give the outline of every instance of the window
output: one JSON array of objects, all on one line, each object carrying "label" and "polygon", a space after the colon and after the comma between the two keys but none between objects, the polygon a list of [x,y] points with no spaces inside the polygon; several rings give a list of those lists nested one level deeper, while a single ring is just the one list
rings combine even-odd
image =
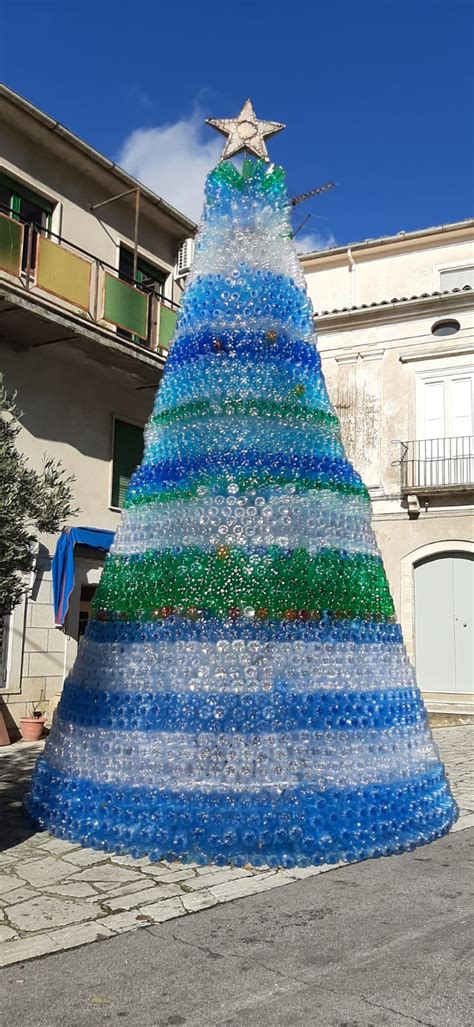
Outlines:
[{"label": "window", "polygon": [[123,508],[126,493],[132,475],[137,467],[142,462],[144,443],[144,435],[143,428],[116,418],[114,422],[112,487],[111,506],[118,508]]},{"label": "window", "polygon": [[473,434],[473,391],[474,375],[469,371],[464,372],[461,370],[423,376],[420,408],[419,438],[432,439],[446,437],[446,438]]},{"label": "window", "polygon": [[466,485],[474,482],[474,447],[473,424],[474,396],[474,373],[468,368],[453,369],[435,373],[422,372],[418,377],[417,390],[417,436],[418,484],[426,486],[441,485]]},{"label": "window", "polygon": [[457,333],[460,329],[460,325],[458,321],[454,319],[445,319],[435,323],[432,327],[431,331],[434,336],[441,337],[449,336]]},{"label": "window", "polygon": [[[54,205],[28,189],[21,184],[0,174],[0,210],[23,223],[32,223],[41,229],[51,231],[51,217]],[[28,251],[28,236],[25,232],[22,259],[22,269],[26,270]],[[33,233],[32,241],[30,266],[34,269],[36,261],[36,237]]]},{"label": "window", "polygon": [[[163,296],[166,275],[160,270],[141,258],[138,258],[137,265],[137,271],[135,280],[137,285],[141,286],[144,290],[159,297]],[[119,276],[129,282],[133,282],[133,252],[120,244],[119,263]],[[143,340],[124,329],[118,327],[117,332],[121,337],[143,345]]]},{"label": "window", "polygon": [[474,289],[474,265],[467,265],[458,267],[446,269],[440,271],[440,288],[442,291],[446,290],[461,289],[468,286]]},{"label": "window", "polygon": [[[150,289],[158,295],[163,295],[163,287],[166,280],[166,275],[160,270],[151,264],[139,257],[137,263],[136,283],[143,285],[146,289]],[[133,282],[133,252],[120,244],[119,265],[119,276]]]},{"label": "window", "polygon": [[81,638],[85,631],[90,615],[90,610],[92,601],[98,585],[82,585],[80,593],[79,619],[78,628],[78,638]]}]

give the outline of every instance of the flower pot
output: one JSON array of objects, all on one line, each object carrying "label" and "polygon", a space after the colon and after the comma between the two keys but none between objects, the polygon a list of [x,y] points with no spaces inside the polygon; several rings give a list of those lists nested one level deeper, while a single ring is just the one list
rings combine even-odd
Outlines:
[{"label": "flower pot", "polygon": [[46,719],[45,715],[38,717],[26,717],[20,718],[20,729],[23,740],[28,742],[37,741],[42,737],[44,726]]}]

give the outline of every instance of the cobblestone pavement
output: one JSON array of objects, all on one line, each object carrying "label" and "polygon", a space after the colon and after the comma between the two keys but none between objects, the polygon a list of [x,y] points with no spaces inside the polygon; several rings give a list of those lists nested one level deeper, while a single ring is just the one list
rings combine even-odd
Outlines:
[{"label": "cobblestone pavement", "polygon": [[[46,832],[36,832],[22,811],[22,801],[34,764],[43,744],[18,743],[0,749],[1,829],[0,870],[0,967],[48,953],[57,952],[185,915],[242,897],[290,884],[295,881],[335,869],[333,865],[303,869],[281,870],[222,867],[162,862],[153,864],[146,858],[134,860],[127,856],[112,856],[56,839]],[[434,735],[460,809],[460,816],[454,831],[474,826],[474,727],[435,728]]]}]

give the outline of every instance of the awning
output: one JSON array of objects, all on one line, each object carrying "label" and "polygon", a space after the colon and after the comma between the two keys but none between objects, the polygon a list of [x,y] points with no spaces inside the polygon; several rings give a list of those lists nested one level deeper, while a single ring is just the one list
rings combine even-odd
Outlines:
[{"label": "awning", "polygon": [[114,539],[114,532],[91,528],[78,527],[80,528],[65,528],[59,537],[52,563],[53,595],[55,619],[56,626],[63,626],[67,614],[70,597],[74,587],[75,578],[74,547],[77,544],[108,551]]}]

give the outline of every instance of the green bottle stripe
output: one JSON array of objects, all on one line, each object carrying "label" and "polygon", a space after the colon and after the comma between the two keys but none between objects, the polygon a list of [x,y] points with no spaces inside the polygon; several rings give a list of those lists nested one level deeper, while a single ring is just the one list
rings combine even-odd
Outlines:
[{"label": "green bottle stripe", "polygon": [[220,417],[232,415],[255,416],[263,417],[292,418],[305,424],[319,426],[324,425],[333,426],[339,431],[338,420],[336,416],[321,410],[313,410],[300,404],[292,402],[280,403],[269,400],[256,400],[226,399],[224,400],[207,400],[195,401],[156,413],[151,420],[155,423],[164,425],[197,417]]},{"label": "green bottle stripe", "polygon": [[394,608],[382,562],[379,558],[362,554],[343,555],[339,550],[325,550],[311,557],[305,549],[283,551],[277,546],[251,552],[240,547],[229,547],[223,544],[209,552],[193,546],[177,550],[150,551],[133,557],[109,556],[93,603],[94,609],[104,609],[124,614],[130,619],[147,619],[153,611],[171,607],[183,609],[196,608],[220,617],[227,616],[230,609],[243,611],[247,608],[264,611],[266,616],[279,619],[296,610],[316,611],[329,610],[348,617],[366,617],[388,619],[394,615]]},{"label": "green bottle stripe", "polygon": [[[241,174],[230,161],[221,162],[208,177],[222,181],[240,191],[244,190],[248,178],[259,176],[262,190],[276,189],[279,193],[284,191],[285,174],[283,168],[275,166],[270,172],[267,162],[257,160],[253,162],[245,162]],[[208,203],[212,201],[208,198]]]}]

